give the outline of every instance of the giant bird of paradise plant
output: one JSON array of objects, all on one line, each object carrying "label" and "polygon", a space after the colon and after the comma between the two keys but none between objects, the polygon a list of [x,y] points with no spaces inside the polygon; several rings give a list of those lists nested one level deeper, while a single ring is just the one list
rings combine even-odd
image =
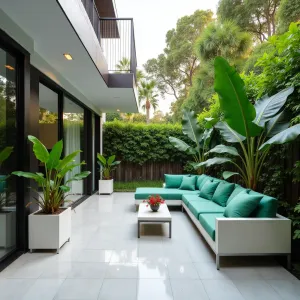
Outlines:
[{"label": "giant bird of paradise plant", "polygon": [[259,100],[253,105],[248,99],[245,90],[244,83],[235,69],[222,57],[217,57],[214,62],[215,70],[215,80],[214,87],[219,96],[220,106],[224,118],[218,122],[215,126],[219,131],[224,140],[229,143],[238,143],[241,149],[241,153],[234,146],[218,145],[206,153],[222,154],[225,153],[239,158],[239,162],[228,157],[214,157],[198,164],[196,167],[203,166],[207,167],[216,164],[230,163],[235,165],[239,172],[231,172],[227,171],[223,173],[223,177],[226,179],[235,174],[239,174],[247,187],[255,190],[257,186],[264,162],[271,149],[272,145],[288,143],[296,139],[300,134],[300,124],[289,127],[291,123],[286,118],[284,106],[289,95],[293,93],[293,87],[285,89],[270,97],[266,96]]}]

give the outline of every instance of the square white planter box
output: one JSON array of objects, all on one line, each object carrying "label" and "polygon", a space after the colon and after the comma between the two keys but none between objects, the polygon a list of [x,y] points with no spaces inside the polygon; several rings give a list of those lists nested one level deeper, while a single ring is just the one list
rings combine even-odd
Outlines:
[{"label": "square white planter box", "polygon": [[15,246],[16,242],[16,212],[8,209],[6,210],[5,208],[5,211],[1,211],[0,214],[0,247],[8,248],[13,247]]},{"label": "square white planter box", "polygon": [[99,194],[112,194],[113,192],[113,179],[109,180],[99,180]]},{"label": "square white planter box", "polygon": [[70,241],[71,233],[71,207],[65,209],[62,213],[56,215],[52,215],[38,214],[40,211],[34,213],[29,215],[29,247],[31,253],[33,249],[56,249],[58,254],[61,246],[68,241]]}]

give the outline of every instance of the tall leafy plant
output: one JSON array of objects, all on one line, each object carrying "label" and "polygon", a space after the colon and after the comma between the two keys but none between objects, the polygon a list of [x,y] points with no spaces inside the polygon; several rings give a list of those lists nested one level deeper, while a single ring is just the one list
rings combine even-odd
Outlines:
[{"label": "tall leafy plant", "polygon": [[101,172],[103,180],[109,180],[112,178],[111,175],[112,171],[122,162],[120,161],[116,161],[115,158],[117,156],[113,155],[111,156],[106,159],[104,156],[98,153],[97,155],[98,163],[99,164],[101,168]]},{"label": "tall leafy plant", "polygon": [[240,145],[241,151],[232,146],[222,145],[218,145],[206,153],[221,154],[227,154],[239,158],[239,163],[228,157],[214,157],[198,164],[197,166],[209,166],[215,164],[230,163],[235,165],[239,172],[224,172],[222,176],[226,179],[235,174],[239,174],[247,187],[256,190],[263,164],[273,144],[282,144],[290,142],[296,139],[300,134],[300,124],[290,127],[289,117],[285,115],[284,106],[289,95],[293,93],[293,87],[287,88],[270,97],[266,96],[257,101],[254,106],[248,99],[245,90],[243,81],[235,69],[229,65],[227,61],[221,57],[217,57],[214,62],[215,70],[215,80],[214,87],[219,96],[220,108],[224,116],[222,120],[215,125],[218,130],[225,141],[232,144],[236,143]]},{"label": "tall leafy plant", "polygon": [[76,174],[64,182],[65,175],[76,167],[86,164],[84,161],[76,164],[74,161],[75,157],[82,151],[78,150],[68,155],[61,159],[63,148],[63,141],[61,140],[54,145],[50,153],[48,151],[46,147],[34,136],[28,136],[29,141],[33,143],[33,151],[38,161],[45,165],[45,174],[37,172],[35,173],[19,171],[16,171],[12,173],[14,175],[34,180],[42,190],[42,194],[35,190],[37,195],[34,199],[39,206],[44,214],[55,214],[63,204],[66,195],[70,190],[69,184],[73,181],[78,181],[87,177],[91,172],[86,171]]},{"label": "tall leafy plant", "polygon": [[205,153],[210,149],[214,142],[213,135],[213,126],[216,120],[212,119],[206,119],[206,128],[203,133],[203,131],[198,123],[197,117],[193,111],[183,110],[182,127],[183,134],[188,136],[193,143],[192,147],[184,141],[175,137],[170,136],[169,139],[170,142],[175,148],[192,156],[195,162],[190,162],[191,165],[196,168],[199,174],[202,174],[204,171],[204,165],[198,165],[205,160]]}]

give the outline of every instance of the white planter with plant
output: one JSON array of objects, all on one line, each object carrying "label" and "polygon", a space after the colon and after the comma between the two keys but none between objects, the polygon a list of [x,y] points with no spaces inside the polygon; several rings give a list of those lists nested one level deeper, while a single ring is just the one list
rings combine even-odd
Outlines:
[{"label": "white planter with plant", "polygon": [[115,159],[115,155],[113,155],[106,159],[104,156],[98,153],[97,155],[98,163],[100,166],[101,176],[101,180],[99,180],[99,194],[112,194],[113,192],[113,181],[111,173],[120,163],[122,161],[116,161]]},{"label": "white planter with plant", "polygon": [[28,136],[28,138],[33,144],[33,150],[36,157],[39,161],[45,165],[45,175],[41,173],[34,173],[18,171],[11,173],[15,175],[31,179],[37,182],[43,193],[36,191],[37,195],[34,199],[41,209],[29,216],[29,248],[32,253],[32,249],[56,249],[58,254],[61,246],[66,242],[70,240],[71,234],[71,208],[66,208],[62,207],[70,189],[71,188],[67,185],[73,181],[78,181],[87,177],[91,173],[88,171],[82,172],[75,175],[69,179],[64,183],[65,175],[76,167],[85,164],[84,161],[78,164],[74,163],[74,159],[82,151],[78,150],[68,155],[60,160],[63,150],[63,141],[58,141],[53,147],[50,153],[42,143],[34,136]]},{"label": "white planter with plant", "polygon": [[[9,248],[15,246],[16,240],[16,211],[15,204],[16,204],[15,200],[7,189],[6,185],[7,179],[10,177],[7,175],[0,175],[0,247]],[[13,147],[7,147],[0,152],[0,169],[3,162],[8,159],[11,154],[13,150]]]}]

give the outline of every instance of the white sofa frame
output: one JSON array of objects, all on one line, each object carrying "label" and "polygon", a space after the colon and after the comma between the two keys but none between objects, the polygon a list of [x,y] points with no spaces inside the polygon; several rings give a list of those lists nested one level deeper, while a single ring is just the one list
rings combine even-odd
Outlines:
[{"label": "white sofa frame", "polygon": [[[196,217],[192,213],[182,200],[167,200],[166,202],[168,206],[182,206],[182,212],[184,209],[216,255],[216,268],[220,270],[220,257],[225,256],[269,256],[282,255],[287,256],[287,265],[289,269],[291,266],[291,220],[277,214],[275,218],[216,218],[215,241],[209,235]],[[135,205],[138,206],[143,200],[135,200]]]}]

